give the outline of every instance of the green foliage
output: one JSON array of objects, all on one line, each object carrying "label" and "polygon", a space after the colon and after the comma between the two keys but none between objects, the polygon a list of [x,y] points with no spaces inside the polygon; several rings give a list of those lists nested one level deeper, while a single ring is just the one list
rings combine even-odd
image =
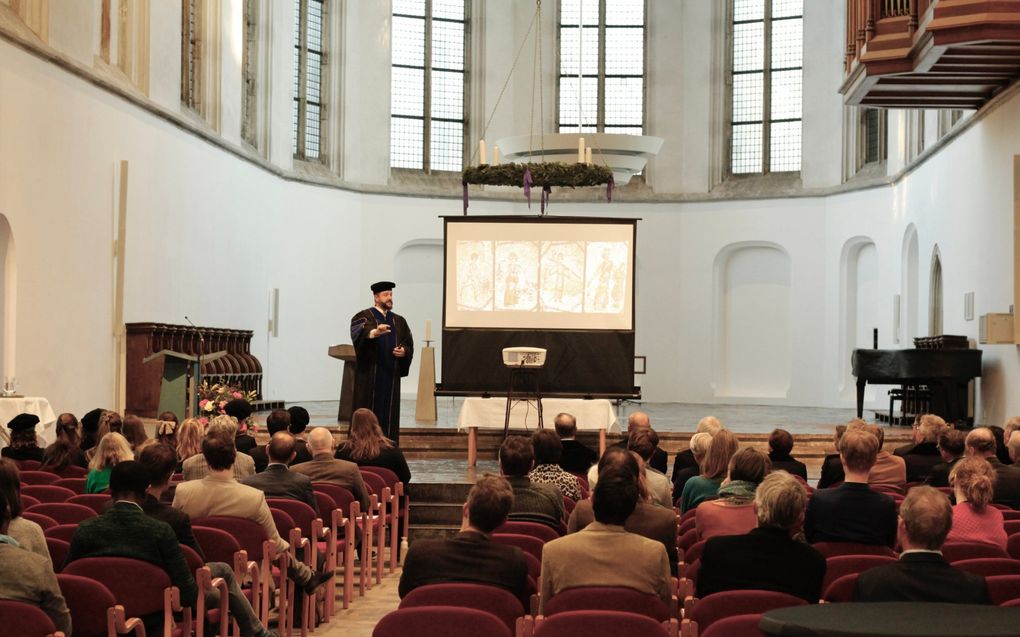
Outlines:
[{"label": "green foliage", "polygon": [[546,162],[525,164],[507,163],[495,166],[487,165],[474,166],[463,170],[462,180],[464,184],[513,186],[522,187],[524,183],[524,169],[529,169],[532,176],[532,186],[538,188],[547,187],[589,187],[608,184],[612,178],[612,171],[606,166],[577,163]]}]

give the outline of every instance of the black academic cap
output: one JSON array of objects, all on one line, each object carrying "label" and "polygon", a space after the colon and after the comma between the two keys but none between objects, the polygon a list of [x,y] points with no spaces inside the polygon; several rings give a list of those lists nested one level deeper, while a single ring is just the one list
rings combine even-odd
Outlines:
[{"label": "black academic cap", "polygon": [[83,431],[90,432],[94,432],[98,431],[99,422],[103,409],[101,408],[95,408],[84,415],[80,420]]},{"label": "black academic cap", "polygon": [[227,415],[235,417],[240,422],[248,418],[253,413],[253,409],[250,403],[246,399],[238,398],[230,401],[224,406],[224,411]]},{"label": "black academic cap", "polygon": [[33,414],[25,413],[21,413],[13,418],[7,425],[11,431],[26,430],[33,429],[40,420],[39,417]]},{"label": "black academic cap", "polygon": [[375,283],[371,285],[371,290],[374,294],[378,294],[382,292],[391,290],[395,288],[395,283],[388,281],[381,281]]}]

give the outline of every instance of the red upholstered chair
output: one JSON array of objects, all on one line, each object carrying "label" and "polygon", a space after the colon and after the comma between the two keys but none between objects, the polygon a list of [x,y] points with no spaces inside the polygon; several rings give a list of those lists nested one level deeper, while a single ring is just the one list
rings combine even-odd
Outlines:
[{"label": "red upholstered chair", "polygon": [[[218,626],[217,635],[226,636],[229,620],[229,606],[228,587],[226,581],[222,578],[213,578],[211,571],[204,563],[201,556],[191,547],[184,545],[180,545],[188,565],[189,570],[193,573],[198,589],[198,594],[195,609],[195,637],[204,637],[206,625]],[[217,608],[207,609],[206,604],[206,594],[214,588],[219,590],[219,602]]]},{"label": "red upholstered chair", "polygon": [[1013,509],[1008,505],[994,502],[990,502],[988,505],[994,507],[1003,511],[1009,511]]},{"label": "red upholstered chair", "polygon": [[13,635],[20,637],[46,637],[63,636],[62,632],[57,631],[53,622],[47,614],[37,606],[23,602],[8,600],[0,600],[0,624]]},{"label": "red upholstered chair", "polygon": [[[320,541],[320,550],[324,550],[327,557],[327,568],[335,569],[342,563],[344,576],[342,605],[344,609],[348,608],[352,595],[353,589],[354,521],[347,517],[337,503],[329,495],[317,490],[315,494],[318,507],[324,523],[329,525],[330,536],[333,544],[331,553],[328,544],[324,547]],[[327,583],[327,612],[330,617],[335,613],[336,578]]]},{"label": "red upholstered chair", "polygon": [[[294,603],[301,603],[303,608],[301,634],[305,637],[310,627],[314,625],[314,615],[310,612],[315,609],[309,602],[309,598],[303,592],[299,594],[295,585],[288,579],[280,575],[278,568],[274,568],[274,578],[280,582],[279,599],[279,617],[286,617],[284,633],[291,634],[293,627]],[[292,517],[284,511],[270,506],[271,512],[277,529],[281,536],[288,538],[289,546],[289,559],[294,562],[298,561],[297,553],[298,549],[302,550],[305,556],[305,562],[315,571],[315,562],[311,561],[311,543],[309,539],[302,536],[301,530]]]},{"label": "red upholstered chair", "polygon": [[1003,516],[1004,520],[1011,520],[1020,519],[1020,510],[1015,510],[1009,509],[1011,510],[1002,510],[1001,512]]},{"label": "red upholstered chair", "polygon": [[573,511],[576,506],[576,501],[566,496],[563,496],[564,510],[567,519]]},{"label": "red upholstered chair", "polygon": [[22,508],[24,510],[31,506],[42,503],[34,497],[21,494],[20,497]]},{"label": "red upholstered chair", "polygon": [[77,493],[66,488],[52,485],[26,485],[21,487],[21,494],[36,498],[41,503],[60,503],[65,502]]},{"label": "red upholstered chair", "polygon": [[1016,560],[1011,558],[977,558],[973,559],[955,561],[952,565],[956,568],[966,572],[987,577],[995,575],[1020,575],[1020,560]]},{"label": "red upholstered chair", "polygon": [[393,573],[397,564],[401,536],[405,535],[408,528],[410,501],[406,486],[392,470],[382,467],[365,466],[360,467],[362,474],[371,473],[379,475],[390,489],[392,500],[390,515],[398,521],[395,527],[391,526],[390,547],[390,559],[389,570]]},{"label": "red upholstered chair", "polygon": [[1001,605],[1009,601],[1020,599],[1020,575],[995,575],[986,577],[989,597],[994,605]]},{"label": "red upholstered chair", "polygon": [[24,460],[15,460],[15,464],[19,467],[19,471],[23,471],[38,470],[41,468],[41,462],[35,460],[28,459]]},{"label": "red upholstered chair", "polygon": [[1016,533],[1008,536],[1007,545],[1007,554],[1014,559],[1020,559],[1020,533]]},{"label": "red upholstered chair", "polygon": [[40,526],[44,530],[58,525],[57,521],[48,516],[40,514],[28,512],[23,512],[21,516],[27,520],[34,522]]},{"label": "red upholstered chair", "polygon": [[86,478],[82,477],[68,477],[64,478],[61,478],[52,484],[72,490],[75,494],[85,494]]},{"label": "red upholstered chair", "polygon": [[700,540],[689,547],[684,553],[684,562],[687,564],[691,564],[699,560],[701,555],[703,552],[705,544],[707,540]]},{"label": "red upholstered chair", "polygon": [[887,546],[862,544],[851,542],[819,542],[811,545],[827,558],[842,555],[884,555],[896,557],[896,552]]},{"label": "red upholstered chair", "polygon": [[56,526],[52,526],[44,529],[44,536],[47,538],[59,539],[70,543],[77,529],[77,524],[57,524]]},{"label": "red upholstered chair", "polygon": [[[365,565],[369,564],[369,557],[371,550],[371,540],[372,526],[369,522],[367,514],[361,513],[360,504],[350,490],[332,483],[314,482],[313,489],[329,496],[341,510],[347,519],[351,520],[351,525],[355,530],[356,537],[347,535],[349,544],[354,545],[359,543],[355,540],[360,540],[360,561],[363,566],[359,570],[359,597],[364,596],[368,586],[368,569]],[[353,570],[352,571],[351,581],[353,581]],[[349,561],[345,558],[345,565]],[[353,569],[353,562],[351,558],[352,568]]]},{"label": "red upholstered chair", "polygon": [[171,637],[175,627],[173,612],[183,612],[183,619],[179,627],[183,635],[191,635],[191,610],[181,607],[179,590],[171,584],[168,574],[160,567],[140,560],[118,557],[95,557],[76,560],[65,566],[64,573],[90,578],[103,583],[123,606],[127,616],[142,617],[162,612],[164,637]]},{"label": "red upholstered chair", "polygon": [[100,516],[112,503],[112,497],[107,493],[98,493],[96,494],[83,494],[75,495],[66,502],[86,506],[92,509]]},{"label": "red upholstered chair", "polygon": [[77,524],[86,519],[99,516],[92,508],[77,504],[63,502],[59,503],[44,503],[31,506],[25,511],[48,516],[56,521],[60,524]]},{"label": "red upholstered chair", "polygon": [[590,484],[588,480],[587,475],[579,474],[572,474],[577,478],[580,494],[581,492],[582,499],[588,499],[590,495]]},{"label": "red upholstered chair", "polygon": [[142,621],[137,618],[126,619],[124,608],[116,603],[113,593],[101,582],[86,577],[64,574],[57,574],[57,580],[70,612],[74,637],[106,637],[112,634],[122,634],[132,632],[139,637],[144,637],[145,633]]},{"label": "red upholstered chair", "polygon": [[388,534],[397,535],[392,530],[398,520],[390,514],[395,506],[395,497],[391,490],[379,474],[361,470],[363,480],[371,495],[376,496],[372,502],[369,518],[372,523],[376,549],[375,583],[380,583],[383,575],[384,565],[386,561],[386,547]]},{"label": "red upholstered chair", "polygon": [[[662,624],[646,616],[624,612],[600,610],[567,611],[547,618],[540,617],[535,620],[534,637],[615,637],[637,635],[644,637],[665,637],[675,633]],[[676,619],[670,622],[675,629]]]},{"label": "red upholstered chair", "polygon": [[684,563],[678,566],[678,575],[692,582],[696,583],[698,574],[700,570],[700,558],[691,563]]},{"label": "red upholstered chair", "polygon": [[676,609],[671,609],[656,595],[638,592],[627,587],[581,587],[561,591],[543,604],[543,615],[552,616],[564,612],[583,610],[608,610],[633,613],[649,617],[658,622],[668,621],[672,617],[677,617]]},{"label": "red upholstered chair", "polygon": [[522,552],[527,565],[529,577],[536,582],[538,582],[541,574],[541,561],[528,552]]},{"label": "red upholstered chair", "polygon": [[443,583],[417,587],[401,600],[399,608],[403,609],[427,606],[451,606],[472,608],[493,614],[501,619],[511,631],[515,630],[516,620],[526,614],[520,601],[510,591],[494,586],[469,583]]},{"label": "red upholstered chair", "polygon": [[830,584],[841,576],[851,573],[860,573],[871,568],[889,563],[895,562],[896,558],[890,556],[876,555],[838,555],[826,559],[827,566],[823,580],[821,590],[825,591]]},{"label": "red upholstered chair", "polygon": [[431,606],[427,607],[404,608],[388,613],[377,623],[372,633],[372,637],[407,637],[411,635],[415,637],[512,637],[512,633],[497,616],[477,609],[448,606]]},{"label": "red upholstered chair", "polygon": [[[692,523],[691,527],[680,536],[677,542],[678,549],[684,551],[684,560],[686,562],[687,550],[698,541],[696,529]],[[688,522],[694,522],[695,518],[689,518],[688,520],[683,522],[682,524],[686,524]]]},{"label": "red upholstered chair", "polygon": [[540,562],[541,562],[544,543],[539,539],[533,536],[514,533],[492,533],[491,540],[496,543],[518,547],[523,551],[532,555]]},{"label": "red upholstered chair", "polygon": [[1007,535],[1011,535],[1015,533],[1020,533],[1020,519],[1015,519],[1013,520],[1004,520],[1003,526],[1004,530]]},{"label": "red upholstered chair", "polygon": [[53,469],[47,468],[46,470],[56,474],[63,479],[68,478],[87,478],[88,469],[74,465],[70,465],[60,469]]},{"label": "red upholstered chair", "polygon": [[[681,631],[686,635],[695,627],[697,635],[706,630],[717,621],[725,617],[736,615],[767,612],[774,609],[805,605],[806,601],[798,597],[780,592],[759,590],[731,590],[711,594],[699,600],[685,600],[684,619],[681,625]],[[688,601],[694,602],[688,605]]]},{"label": "red upholstered chair", "polygon": [[19,475],[21,485],[48,485],[53,484],[61,478],[53,473],[47,471],[33,470],[21,471]]},{"label": "red upholstered chair", "polygon": [[62,569],[69,551],[70,546],[69,542],[51,537],[45,538],[52,564],[54,572],[59,573]]},{"label": "red upholstered chair", "polygon": [[715,622],[702,633],[700,633],[700,637],[766,637],[764,633],[758,628],[763,613],[751,613],[731,616],[723,618]]},{"label": "red upholstered chair", "polygon": [[678,537],[681,538],[688,532],[696,528],[696,518],[692,516],[681,522],[678,526]]},{"label": "red upholstered chair", "polygon": [[1006,558],[1010,555],[998,547],[990,544],[980,543],[958,542],[947,542],[942,546],[942,551],[944,559],[951,563],[963,560],[990,557],[999,557]]},{"label": "red upholstered chair", "polygon": [[827,588],[823,589],[822,598],[825,602],[833,603],[852,602],[857,583],[859,573],[851,573],[842,576],[834,580]]},{"label": "red upholstered chair", "polygon": [[547,525],[538,522],[518,521],[507,520],[493,532],[504,534],[508,533],[530,535],[546,542],[562,537],[558,532]]},{"label": "red upholstered chair", "polygon": [[[285,512],[294,520],[301,532],[301,536],[309,539],[312,553],[309,559],[309,564],[318,565],[318,555],[324,556],[324,564],[327,570],[335,571],[337,563],[337,551],[335,531],[332,526],[326,527],[323,521],[307,503],[297,500],[281,498],[269,498],[268,502],[271,508],[276,508]],[[326,611],[326,622],[331,617],[333,610],[330,604],[330,595],[335,595],[335,583],[332,579],[325,590],[327,606]],[[349,577],[350,571],[345,569],[344,578]],[[327,515],[332,509],[326,509]],[[331,519],[328,515],[325,519]]]}]

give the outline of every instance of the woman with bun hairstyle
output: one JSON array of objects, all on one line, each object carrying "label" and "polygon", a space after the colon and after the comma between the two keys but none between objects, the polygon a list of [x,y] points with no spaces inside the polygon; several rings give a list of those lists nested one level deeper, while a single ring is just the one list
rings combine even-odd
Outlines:
[{"label": "woman with bun hairstyle", "polygon": [[1003,516],[1000,510],[990,504],[993,497],[996,478],[996,472],[985,458],[969,457],[957,462],[950,473],[949,482],[954,489],[957,504],[953,507],[953,518],[952,527],[945,542],[986,543],[1006,550],[1007,536],[1003,527]]}]

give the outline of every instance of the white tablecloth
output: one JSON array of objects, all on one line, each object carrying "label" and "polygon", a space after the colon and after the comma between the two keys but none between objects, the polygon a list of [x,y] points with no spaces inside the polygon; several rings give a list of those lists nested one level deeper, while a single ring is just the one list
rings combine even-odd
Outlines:
[{"label": "white tablecloth", "polygon": [[29,413],[37,415],[41,421],[36,425],[36,432],[42,446],[47,446],[55,441],[56,437],[55,432],[56,415],[53,411],[48,400],[44,397],[0,397],[0,426],[4,430],[0,434],[0,448],[8,445],[9,433],[6,424],[20,413]]},{"label": "white tablecloth", "polygon": [[[551,429],[554,425],[555,416],[562,412],[570,413],[576,418],[578,430],[593,430],[604,429],[615,432],[619,431],[616,415],[611,402],[604,399],[574,399],[544,398],[542,402],[544,427]],[[470,427],[503,429],[505,420],[506,397],[480,398],[469,397],[465,399],[458,416],[458,429],[463,430]],[[538,425],[538,412],[534,401],[521,401],[514,404],[511,410],[510,428],[534,430]]]}]

